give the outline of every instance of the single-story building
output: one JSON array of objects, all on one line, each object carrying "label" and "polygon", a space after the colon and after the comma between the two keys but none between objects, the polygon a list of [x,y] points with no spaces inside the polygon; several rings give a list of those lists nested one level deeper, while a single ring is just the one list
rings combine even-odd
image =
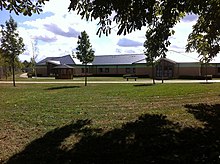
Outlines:
[{"label": "single-story building", "polygon": [[[55,74],[59,68],[59,66],[68,66],[72,67],[76,65],[76,63],[74,61],[73,57],[70,55],[64,55],[66,56],[58,57],[48,57],[42,60],[36,64],[36,68],[37,76],[40,77],[44,77],[55,76]],[[64,69],[62,68],[60,68],[60,69]],[[58,67],[57,69],[56,67],[57,67]]]},{"label": "single-story building", "polygon": [[140,76],[150,76],[151,72],[150,73],[151,68],[146,65],[146,61],[144,62],[139,62],[146,58],[143,54],[136,54],[132,55],[128,54],[125,55],[111,55],[95,56],[95,57],[92,63],[87,65],[87,67],[85,70],[85,65],[81,64],[77,59],[72,57],[72,55],[68,55],[60,57],[48,57],[42,60],[36,64],[36,68],[37,76],[54,76],[58,78],[58,70],[62,68],[61,67],[59,67],[63,65],[72,67],[73,71],[72,70],[73,76],[84,76],[86,72],[88,76],[122,76],[125,74],[134,74]]},{"label": "single-story building", "polygon": [[[57,78],[71,78],[75,76],[84,76],[86,72],[86,74],[90,76],[122,76],[128,74],[137,76],[142,77],[152,77],[152,68],[146,61],[144,54],[127,54],[123,55],[108,55],[96,56],[91,64],[87,65],[87,69],[84,68],[86,67],[82,64],[75,58],[74,59],[72,55],[68,55],[60,57],[48,57],[37,63],[36,68],[37,76],[54,76]],[[220,77],[220,63],[211,63],[206,66],[198,61],[184,62],[175,61],[168,58],[161,58],[156,62],[156,66],[154,70],[155,75],[157,79],[188,78],[195,78],[207,75],[211,75],[215,77]]]}]

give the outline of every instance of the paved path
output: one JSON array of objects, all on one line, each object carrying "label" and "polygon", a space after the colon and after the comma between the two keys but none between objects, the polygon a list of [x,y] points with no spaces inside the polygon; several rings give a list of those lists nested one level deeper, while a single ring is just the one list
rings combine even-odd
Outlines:
[{"label": "paved path", "polygon": [[[59,81],[54,79],[54,80],[55,81],[51,80],[46,81],[47,78],[41,78],[39,79],[44,79],[44,81],[16,81],[17,84],[73,84],[71,83],[79,84],[86,83],[82,80],[83,81],[79,81],[73,80],[74,81],[68,80],[61,80]],[[121,81],[92,81],[88,80],[88,84],[130,84],[128,83],[135,84],[151,84],[152,82],[152,80],[150,79],[139,79],[136,81],[132,80],[126,81],[127,80]],[[164,80],[164,83],[206,83],[206,80],[183,80],[177,79],[179,80]],[[208,83],[219,83],[220,81],[220,80],[208,80]],[[10,84],[13,82],[11,81],[0,81],[0,84]],[[20,77],[25,78],[27,78],[27,73],[23,73],[25,74],[21,74]],[[160,83],[163,81],[159,80],[155,80],[156,83]]]},{"label": "paved path", "polygon": [[22,78],[28,78],[27,73],[24,73],[19,76]]},{"label": "paved path", "polygon": [[[73,83],[77,84],[81,84],[85,82],[83,81],[64,81],[66,80],[60,81],[55,80],[53,81],[16,81],[17,84],[71,84]],[[88,81],[88,84],[131,84],[141,84],[152,83],[152,80],[143,80],[135,81],[131,80],[129,81]],[[204,80],[164,80],[164,83],[206,83],[206,81]],[[220,80],[208,80],[208,83],[219,83],[220,81]],[[10,84],[13,82],[11,81],[0,81],[0,84]],[[156,83],[161,83],[161,80],[156,80]]]}]

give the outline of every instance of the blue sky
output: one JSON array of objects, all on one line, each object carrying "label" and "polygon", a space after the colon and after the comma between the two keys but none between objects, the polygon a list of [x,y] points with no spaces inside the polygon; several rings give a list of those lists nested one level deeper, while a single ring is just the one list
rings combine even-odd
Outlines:
[{"label": "blue sky", "polygon": [[[117,29],[113,30],[111,34],[107,37],[103,35],[100,39],[96,34],[98,28],[97,21],[88,22],[83,20],[74,11],[68,12],[69,1],[51,0],[43,7],[43,12],[39,15],[35,14],[30,17],[26,17],[21,15],[18,16],[11,12],[11,14],[7,11],[0,11],[0,24],[4,24],[6,20],[8,20],[10,15],[13,17],[18,24],[18,29],[21,37],[23,37],[26,48],[25,53],[19,56],[21,60],[30,60],[33,54],[32,49],[31,43],[37,40],[38,56],[38,61],[46,57],[55,56],[61,56],[65,55],[70,54],[76,49],[77,45],[78,36],[84,30],[88,33],[92,46],[95,51],[95,55],[110,55],[139,53],[143,53],[144,49],[143,45],[145,38],[146,27],[144,27],[140,30],[124,36],[125,35],[117,36]],[[170,38],[171,44],[169,48],[171,51],[168,52],[168,57],[174,60],[189,61],[198,61],[198,54],[194,53],[189,54],[185,53],[185,46],[187,42],[187,38],[192,29],[192,25],[195,24],[197,17],[194,15],[188,15],[175,26],[175,35]],[[115,26],[114,24],[111,26]]]}]

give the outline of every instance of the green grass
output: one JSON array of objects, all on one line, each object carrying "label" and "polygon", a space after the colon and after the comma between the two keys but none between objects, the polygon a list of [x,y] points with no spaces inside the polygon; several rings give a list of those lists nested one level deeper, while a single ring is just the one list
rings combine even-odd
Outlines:
[{"label": "green grass", "polygon": [[[73,77],[73,79],[56,79],[53,77],[39,77],[25,78],[19,77],[20,75],[19,73],[16,77],[16,81],[83,81],[86,79],[83,77]],[[95,77],[91,76],[93,77],[88,77],[88,81],[124,81],[127,80],[122,77]],[[146,80],[146,78],[140,78],[137,80],[144,80],[142,79]],[[8,81],[10,81],[13,79],[10,77],[9,76]],[[4,79],[0,79],[1,80],[7,80],[3,78]]]},{"label": "green grass", "polygon": [[[83,81],[86,79],[83,77],[73,77],[73,79],[55,79],[55,77],[40,77],[24,78],[19,76],[22,74],[17,74],[16,77],[16,81],[54,81],[52,82],[57,81]],[[98,77],[88,76],[88,81],[126,81],[126,78],[125,80],[122,76],[120,77]],[[150,78],[139,78],[138,81],[149,79]],[[7,81],[12,81],[12,77],[8,77]],[[0,79],[0,81],[5,81],[6,79],[4,78],[2,79]]]},{"label": "green grass", "polygon": [[[155,151],[159,143],[163,144],[163,138],[157,138],[165,135],[169,141],[165,146],[170,146],[175,143],[180,143],[184,140],[190,144],[193,140],[182,138],[178,135],[183,135],[187,137],[192,136],[196,138],[200,133],[200,140],[205,139],[207,134],[202,133],[201,130],[208,131],[212,128],[219,125],[219,113],[218,104],[220,104],[220,84],[216,83],[212,84],[159,84],[155,85],[133,84],[90,84],[86,87],[81,84],[17,84],[17,87],[12,87],[11,84],[0,84],[0,151],[0,162],[9,159],[24,162],[29,158],[27,154],[32,158],[39,162],[48,163],[52,154],[55,155],[53,163],[57,160],[79,160],[79,164],[86,160],[97,163],[105,161],[98,154],[102,154],[102,148],[96,146],[102,143],[107,145],[108,155],[104,154],[106,158],[113,154],[112,159],[110,163],[123,163],[132,160],[128,157],[129,153],[141,156],[131,163],[141,163],[146,160],[152,162],[153,158],[150,157],[146,159],[139,147],[137,152],[130,151],[131,144],[134,148],[140,143],[134,144],[134,138],[145,146],[150,145],[145,143],[146,139],[156,143]],[[66,134],[68,128],[81,126],[83,123],[83,127],[75,130],[73,134],[69,134],[61,139],[57,137]],[[205,116],[197,114],[205,109],[214,111],[213,116]],[[48,149],[49,147],[49,152],[41,152],[42,157],[39,160],[35,151],[41,151],[42,147]],[[219,142],[211,140],[208,144],[202,142],[192,144],[204,144],[207,151],[208,145],[212,143],[218,147]],[[160,155],[162,161],[167,158],[171,161],[179,161],[174,157]],[[48,146],[48,137],[60,146],[56,147]],[[120,151],[124,154],[123,161],[114,152]],[[219,134],[219,130],[212,130],[212,137],[215,138]],[[126,137],[126,144],[122,144],[124,148],[118,142],[121,138]],[[94,149],[86,147],[87,153],[84,152],[85,146],[92,145]],[[184,159],[189,160],[189,154],[185,154]],[[156,133],[150,137],[145,135],[149,133]],[[141,138],[137,139],[138,134],[142,137],[149,137],[145,139]],[[203,160],[192,158],[194,162]],[[182,153],[178,148],[177,156]],[[74,154],[77,158],[72,158],[70,154]],[[210,122],[214,119],[218,119],[214,123]],[[193,145],[183,149],[193,148]],[[159,128],[156,124],[162,124]],[[201,153],[197,156],[202,158]],[[215,157],[214,153],[213,156],[211,163]],[[42,145],[42,140],[46,143]],[[175,140],[171,143],[174,136]],[[205,159],[206,162],[211,162]],[[195,104],[195,106],[189,104]],[[161,152],[155,152],[157,154]]]}]

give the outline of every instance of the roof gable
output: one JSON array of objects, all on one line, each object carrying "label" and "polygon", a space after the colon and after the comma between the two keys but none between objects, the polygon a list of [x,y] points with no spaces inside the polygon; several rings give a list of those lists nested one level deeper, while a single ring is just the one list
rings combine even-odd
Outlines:
[{"label": "roof gable", "polygon": [[55,63],[59,64],[58,63],[62,65],[65,64],[70,65],[74,65],[75,63],[72,56],[70,55],[64,55],[66,56],[58,57],[48,57],[44,59],[37,63],[37,65],[46,65],[47,61],[48,62],[52,63],[51,62]]},{"label": "roof gable", "polygon": [[168,62],[171,63],[176,64],[176,62],[170,59],[166,58],[161,58],[157,60],[159,62],[163,60]]}]

